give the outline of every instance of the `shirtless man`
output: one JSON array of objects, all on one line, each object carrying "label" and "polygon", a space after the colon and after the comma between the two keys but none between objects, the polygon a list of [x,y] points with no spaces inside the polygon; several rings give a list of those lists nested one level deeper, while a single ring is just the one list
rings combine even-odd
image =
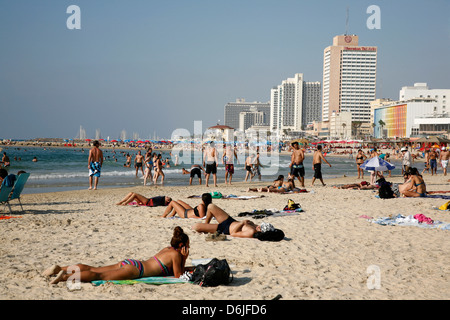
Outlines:
[{"label": "shirtless man", "polygon": [[322,178],[321,168],[322,160],[326,163],[331,167],[331,164],[326,160],[321,151],[322,148],[321,145],[318,145],[316,150],[313,155],[313,165],[314,175],[311,186],[313,186],[316,179],[317,177],[321,181],[323,186],[325,186],[325,185]]},{"label": "shirtless man", "polygon": [[206,182],[206,186],[208,187],[209,179],[211,172],[213,175],[214,186],[217,187],[217,177],[216,173],[217,173],[218,160],[217,151],[214,145],[214,142],[211,142],[209,146],[205,149],[203,161],[203,166],[206,167],[206,176],[205,178]]},{"label": "shirtless man", "polygon": [[225,164],[226,173],[225,174],[225,181],[227,185],[228,183],[228,175],[229,177],[229,183],[231,186],[232,177],[234,173],[234,159],[235,157],[238,162],[239,163],[237,155],[236,150],[229,145],[227,146],[224,145],[224,151],[222,159],[223,164]]},{"label": "shirtless man", "polygon": [[429,155],[429,163],[432,175],[437,174],[437,154],[434,149],[431,149]]},{"label": "shirtless man", "polygon": [[441,163],[442,169],[443,167],[444,176],[448,175],[447,174],[447,168],[450,156],[450,152],[446,147],[442,147],[439,158]]},{"label": "shirtless man", "polygon": [[298,142],[294,142],[291,144],[294,150],[293,151],[291,157],[291,162],[289,166],[290,168],[290,174],[295,177],[297,177],[300,183],[302,188],[305,188],[304,181],[305,170],[303,165],[304,155],[303,151],[299,146]]},{"label": "shirtless man", "polygon": [[140,150],[139,150],[137,155],[135,156],[134,165],[136,169],[136,179],[138,176],[138,172],[140,167],[143,177],[144,175],[143,166],[144,156],[142,155]]},{"label": "shirtless man", "polygon": [[[88,160],[89,178],[89,190],[93,189],[95,190],[97,189],[98,181],[99,176],[100,178],[101,172],[101,167],[103,163],[103,153],[99,148],[100,144],[98,140],[94,141],[93,146],[90,151],[89,154]],[[93,179],[95,176],[95,179],[94,188],[92,188]]]}]

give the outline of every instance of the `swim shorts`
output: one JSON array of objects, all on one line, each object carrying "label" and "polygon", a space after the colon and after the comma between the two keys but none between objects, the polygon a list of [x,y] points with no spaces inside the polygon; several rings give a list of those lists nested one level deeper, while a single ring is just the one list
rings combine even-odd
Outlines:
[{"label": "swim shorts", "polygon": [[190,177],[193,178],[196,174],[198,178],[201,178],[201,172],[200,168],[196,167],[192,169],[191,169],[190,173]]},{"label": "swim shorts", "polygon": [[101,166],[100,162],[91,162],[90,165],[89,172],[89,176],[91,176],[100,177],[101,173]]},{"label": "swim shorts", "polygon": [[301,164],[293,164],[291,168],[291,175],[295,176],[296,177],[304,177],[305,173],[305,169],[304,168],[303,163],[299,163]]},{"label": "swim shorts", "polygon": [[430,164],[430,168],[437,168],[437,163],[436,159],[430,159],[429,164]]},{"label": "swim shorts", "polygon": [[206,164],[206,174],[216,174],[217,170],[216,162],[215,162],[211,164]]},{"label": "swim shorts", "polygon": [[317,163],[315,164],[314,165],[314,178],[318,179],[322,179],[321,167],[321,163]]},{"label": "swim shorts", "polygon": [[225,166],[226,172],[231,173],[229,174],[234,174],[234,164],[226,164]]},{"label": "swim shorts", "polygon": [[443,168],[447,168],[449,160],[441,160],[441,164]]}]

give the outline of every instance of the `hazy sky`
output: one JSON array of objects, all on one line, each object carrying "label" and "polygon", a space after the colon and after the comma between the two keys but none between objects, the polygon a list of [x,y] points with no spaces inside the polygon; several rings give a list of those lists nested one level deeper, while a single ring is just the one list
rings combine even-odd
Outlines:
[{"label": "hazy sky", "polygon": [[[413,1],[310,0],[126,0],[61,0],[45,1],[41,0],[13,1],[0,0],[0,137],[21,139],[43,137],[76,138],[81,125],[91,139],[99,129],[103,138],[118,139],[122,130],[126,130],[129,139],[135,131],[143,139],[152,138],[154,133],[168,139],[176,128],[184,128],[193,133],[194,120],[203,120],[203,130],[224,119],[224,105],[241,97],[249,101],[269,102],[271,88],[297,73],[303,73],[306,81],[322,81],[323,49],[332,44],[332,37],[346,32],[346,11],[349,7],[349,34],[358,34],[360,45],[378,46],[377,97],[397,99],[400,87],[426,81],[430,88],[450,88],[450,0]],[[81,30],[69,30],[65,22],[72,15],[65,12],[70,5],[77,5],[81,10]],[[370,5],[378,5],[381,13],[381,29],[368,30],[366,22],[371,15],[365,12]]]}]

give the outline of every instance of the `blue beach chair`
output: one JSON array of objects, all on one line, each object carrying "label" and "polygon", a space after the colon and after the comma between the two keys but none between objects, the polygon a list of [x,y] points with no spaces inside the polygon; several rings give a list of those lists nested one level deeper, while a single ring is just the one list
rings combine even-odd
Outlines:
[{"label": "blue beach chair", "polygon": [[[8,207],[9,205],[9,197],[11,192],[13,188],[13,186],[7,187],[9,186],[2,185],[0,191],[0,204],[8,204]],[[10,211],[11,213],[11,208],[9,207]]]},{"label": "blue beach chair", "polygon": [[22,210],[23,212],[23,208],[20,199],[21,194],[28,179],[30,175],[30,173],[23,173],[19,175],[18,175],[12,190],[12,193],[9,199],[7,200],[10,211],[11,213],[10,201],[13,200],[17,199],[18,200]]}]

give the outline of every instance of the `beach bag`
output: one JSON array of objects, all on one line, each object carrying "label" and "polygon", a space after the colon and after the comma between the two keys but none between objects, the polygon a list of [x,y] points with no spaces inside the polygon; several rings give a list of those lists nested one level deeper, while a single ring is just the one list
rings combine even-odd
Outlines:
[{"label": "beach bag", "polygon": [[226,259],[220,260],[214,257],[209,263],[196,266],[192,275],[192,282],[202,287],[215,287],[219,285],[225,285],[229,284],[232,280],[232,276],[230,268]]},{"label": "beach bag", "polygon": [[283,210],[285,211],[290,210],[295,210],[299,208],[301,208],[300,204],[294,202],[294,201],[290,199],[289,198],[288,203],[284,208]]},{"label": "beach bag", "polygon": [[217,199],[223,198],[222,197],[222,196],[221,192],[213,191],[215,192],[212,192],[210,193],[212,198]]},{"label": "beach bag", "polygon": [[450,208],[450,201],[448,201],[448,202],[444,204],[439,207],[440,210],[449,210]]},{"label": "beach bag", "polygon": [[379,197],[383,199],[395,198],[394,193],[394,192],[391,187],[391,184],[384,179],[385,178],[380,178],[377,182],[380,187],[379,190]]}]

